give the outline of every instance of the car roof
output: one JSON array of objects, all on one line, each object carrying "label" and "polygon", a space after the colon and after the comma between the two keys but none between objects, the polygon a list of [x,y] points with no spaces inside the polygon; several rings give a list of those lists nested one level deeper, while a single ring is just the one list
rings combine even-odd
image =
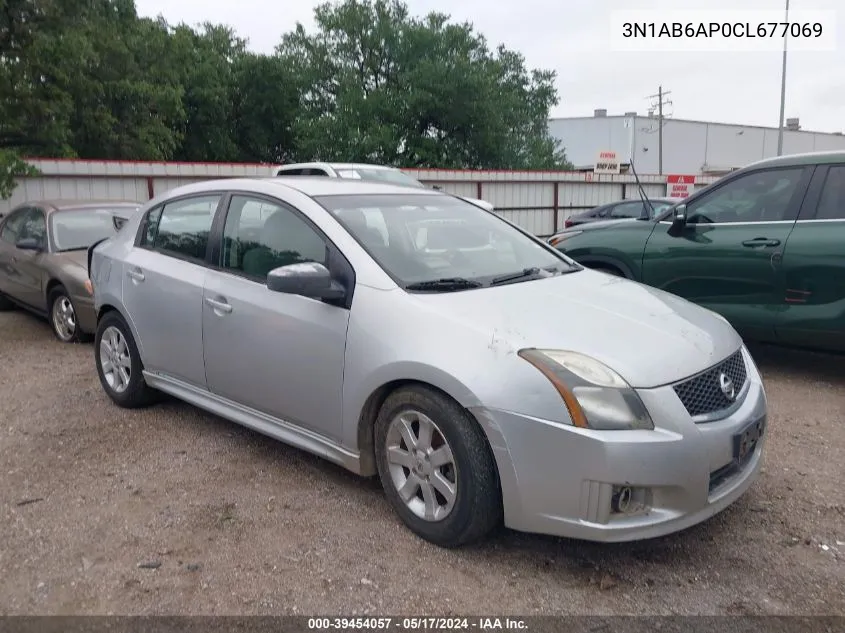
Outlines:
[{"label": "car roof", "polygon": [[823,151],[794,154],[764,159],[750,164],[742,168],[743,170],[751,168],[783,166],[809,166],[828,163],[845,163],[845,151],[840,150],[838,151]]},{"label": "car roof", "polygon": [[47,200],[33,200],[20,204],[15,208],[30,207],[37,207],[49,214],[59,211],[69,210],[94,209],[106,207],[113,208],[138,208],[144,204],[142,202],[122,200],[88,199],[49,199]]},{"label": "car roof", "polygon": [[279,169],[319,168],[327,166],[333,170],[348,169],[365,169],[391,171],[402,171],[397,168],[378,164],[358,163],[313,162],[308,163],[298,163],[280,166]]},{"label": "car roof", "polygon": [[267,187],[294,190],[310,197],[347,195],[372,195],[389,194],[447,196],[447,194],[431,189],[412,189],[406,186],[380,182],[311,176],[276,176],[267,178],[241,178],[219,179],[190,184],[170,190],[161,199],[169,199],[177,196],[208,191],[230,190],[251,191],[258,193],[267,192]]}]

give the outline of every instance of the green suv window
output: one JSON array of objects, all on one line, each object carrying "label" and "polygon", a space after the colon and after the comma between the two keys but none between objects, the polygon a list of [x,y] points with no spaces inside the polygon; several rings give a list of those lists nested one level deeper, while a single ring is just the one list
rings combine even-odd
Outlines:
[{"label": "green suv window", "polygon": [[689,223],[725,223],[770,222],[784,220],[789,207],[789,203],[801,179],[803,168],[794,168],[754,172],[738,178],[700,199],[690,203],[687,210]]},{"label": "green suv window", "polygon": [[829,168],[819,203],[816,219],[845,219],[845,165],[836,165]]}]

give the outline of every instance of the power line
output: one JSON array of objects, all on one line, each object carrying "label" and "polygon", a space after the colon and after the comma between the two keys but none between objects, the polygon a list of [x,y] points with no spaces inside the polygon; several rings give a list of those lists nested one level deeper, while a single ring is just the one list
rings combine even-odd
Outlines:
[{"label": "power line", "polygon": [[671,91],[664,91],[661,85],[659,87],[658,93],[647,97],[649,99],[657,99],[657,102],[652,104],[650,111],[652,114],[655,108],[658,110],[658,151],[659,173],[661,176],[663,173],[663,136],[664,114],[664,106],[672,105],[672,101],[664,99],[667,95],[671,94]]}]

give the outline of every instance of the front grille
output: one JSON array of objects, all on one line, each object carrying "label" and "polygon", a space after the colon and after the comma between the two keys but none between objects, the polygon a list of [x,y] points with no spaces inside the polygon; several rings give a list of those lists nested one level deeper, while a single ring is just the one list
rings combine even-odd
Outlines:
[{"label": "front grille", "polygon": [[736,400],[729,399],[722,389],[720,379],[722,373],[732,381],[737,397],[745,385],[747,374],[744,360],[740,350],[722,362],[708,370],[673,386],[675,392],[691,416],[695,417],[717,413],[732,406]]}]

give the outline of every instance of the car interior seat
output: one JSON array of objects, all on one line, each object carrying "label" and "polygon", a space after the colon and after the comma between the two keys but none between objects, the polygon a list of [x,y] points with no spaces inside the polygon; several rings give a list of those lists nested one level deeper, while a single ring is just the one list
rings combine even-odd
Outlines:
[{"label": "car interior seat", "polygon": [[265,221],[261,233],[261,244],[246,251],[243,257],[242,269],[246,274],[257,277],[266,277],[271,270],[283,266],[306,261],[302,255],[303,244],[303,238],[313,240],[313,236],[303,234],[311,231],[301,220],[287,210],[279,210],[270,215]]}]

